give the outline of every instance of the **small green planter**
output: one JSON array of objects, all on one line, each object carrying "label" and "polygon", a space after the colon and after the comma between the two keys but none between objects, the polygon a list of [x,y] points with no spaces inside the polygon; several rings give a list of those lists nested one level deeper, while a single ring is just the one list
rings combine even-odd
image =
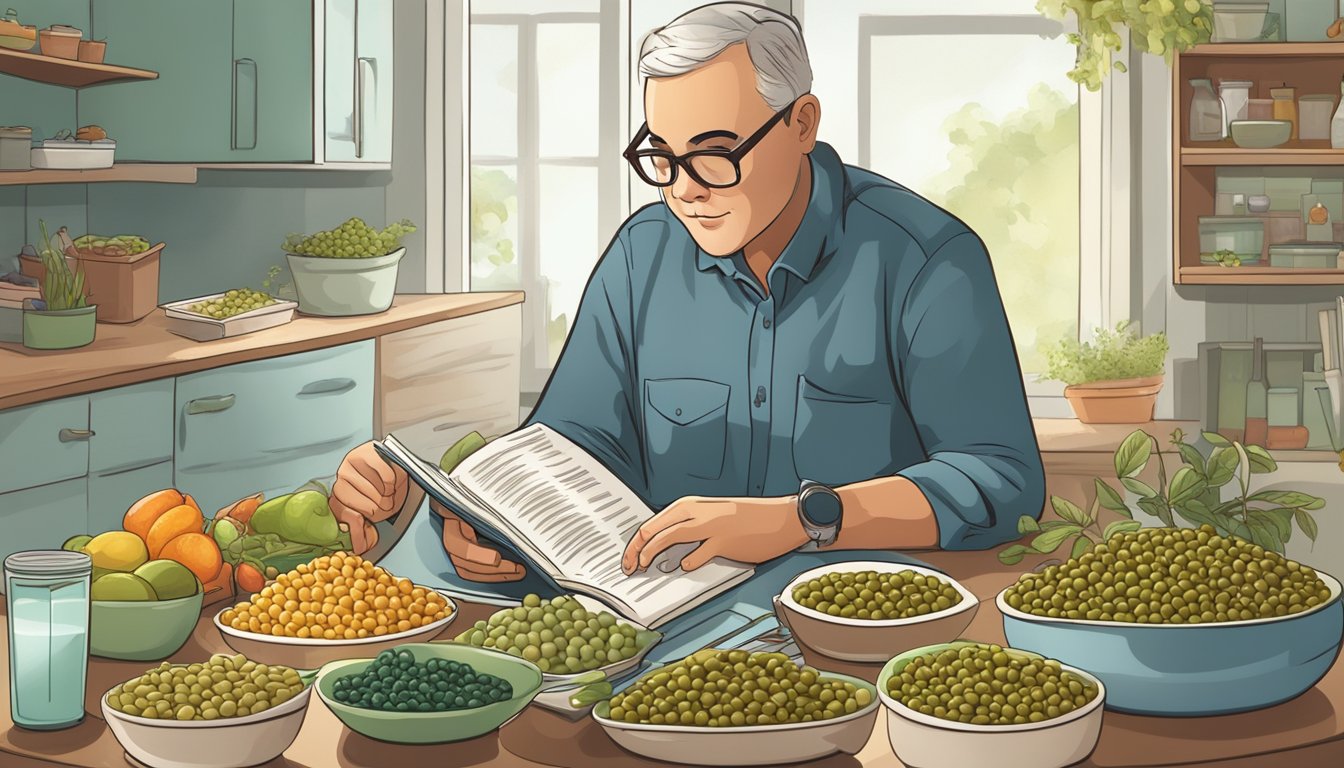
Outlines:
[{"label": "small green planter", "polygon": [[82,308],[55,311],[27,309],[23,313],[23,345],[28,348],[49,350],[77,348],[87,345],[95,339],[97,305],[90,305]]}]

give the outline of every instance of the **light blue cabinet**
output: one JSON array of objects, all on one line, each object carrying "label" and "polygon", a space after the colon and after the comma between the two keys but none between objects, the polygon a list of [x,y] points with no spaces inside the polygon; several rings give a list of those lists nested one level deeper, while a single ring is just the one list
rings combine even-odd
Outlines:
[{"label": "light blue cabinet", "polygon": [[325,109],[325,160],[329,162],[358,162],[391,163],[394,83],[393,74],[393,0],[325,0],[324,67]]},{"label": "light blue cabinet", "polygon": [[84,395],[0,411],[0,493],[36,487],[86,476],[88,471],[91,433],[89,423],[89,399]]},{"label": "light blue cabinet", "polygon": [[288,491],[310,479],[332,474],[346,451],[373,436],[374,341],[370,340],[333,348],[240,364],[179,377],[176,384],[174,486],[192,494],[205,510],[215,510],[244,495],[263,490],[268,496]]},{"label": "light blue cabinet", "polygon": [[[113,530],[120,530],[126,512],[134,502],[154,491],[173,487],[173,463],[171,459],[146,466],[88,476],[87,521],[86,532],[91,535]],[[211,514],[214,510],[206,510],[206,515]]]},{"label": "light blue cabinet", "polygon": [[119,529],[126,510],[138,499],[154,491],[171,487],[173,482],[173,415],[175,379],[168,378],[90,394],[90,427],[93,434],[89,442],[88,511],[87,533],[93,534]]},{"label": "light blue cabinet", "polygon": [[0,560],[16,552],[33,549],[58,549],[65,540],[84,531],[86,524],[86,505],[87,481],[84,476],[69,480],[0,494]]}]

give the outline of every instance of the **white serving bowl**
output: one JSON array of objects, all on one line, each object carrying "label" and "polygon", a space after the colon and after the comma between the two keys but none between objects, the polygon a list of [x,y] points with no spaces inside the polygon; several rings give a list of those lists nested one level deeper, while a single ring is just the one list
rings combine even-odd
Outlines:
[{"label": "white serving bowl", "polygon": [[[909,768],[963,768],[967,766],[993,766],[997,768],[1061,768],[1083,761],[1093,752],[1100,735],[1106,691],[1100,680],[1085,671],[1061,664],[1061,668],[1098,685],[1098,695],[1085,706],[1062,716],[1040,722],[1017,725],[972,725],[926,715],[902,704],[886,692],[888,680],[914,658],[943,650],[984,644],[968,642],[940,644],[912,650],[895,657],[885,665],[877,680],[878,696],[887,709],[888,738],[897,757]],[[1040,655],[1005,647],[1006,653],[1041,659]]]},{"label": "white serving bowl", "polygon": [[332,639],[284,637],[270,636],[232,628],[221,620],[222,614],[234,606],[226,607],[215,615],[213,621],[228,647],[254,661],[270,665],[278,664],[298,669],[316,669],[329,662],[340,660],[376,657],[379,652],[405,643],[426,642],[443,632],[458,615],[458,607],[449,594],[439,590],[434,590],[444,597],[450,610],[447,616],[429,624],[403,632],[357,639]]},{"label": "white serving bowl", "polygon": [[[805,646],[831,658],[863,662],[884,662],[901,651],[957,639],[975,617],[980,599],[947,574],[930,568],[908,564],[874,561],[849,561],[829,564],[803,572],[793,579],[775,599],[776,611],[780,619]],[[963,598],[960,602],[948,609],[910,618],[875,620],[834,616],[800,605],[793,597],[794,587],[828,573],[863,571],[886,573],[913,572],[935,577],[952,585]]]},{"label": "white serving bowl", "polygon": [[244,768],[269,762],[279,756],[293,743],[303,723],[313,687],[311,682],[297,695],[276,707],[249,716],[208,721],[184,721],[151,719],[130,715],[111,708],[106,698],[121,688],[121,684],[104,693],[100,701],[102,716],[127,755],[150,768]]},{"label": "white serving bowl", "polygon": [[[869,704],[856,712],[826,720],[793,724],[756,725],[720,728],[673,725],[635,724],[610,719],[610,701],[601,702],[593,709],[593,717],[608,735],[621,747],[635,754],[662,761],[709,766],[743,766],[776,765],[814,761],[836,753],[857,754],[871,737],[879,710],[879,703],[875,694]],[[822,678],[842,680],[876,693],[872,684],[854,677],[822,671]]]}]

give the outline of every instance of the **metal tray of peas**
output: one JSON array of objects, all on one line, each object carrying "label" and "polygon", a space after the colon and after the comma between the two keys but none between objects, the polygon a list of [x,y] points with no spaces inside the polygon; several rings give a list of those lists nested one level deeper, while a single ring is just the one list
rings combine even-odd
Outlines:
[{"label": "metal tray of peas", "polygon": [[191,307],[199,303],[211,301],[227,297],[228,291],[160,305],[168,319],[167,328],[173,333],[200,341],[231,337],[285,324],[291,321],[298,306],[297,302],[277,299],[274,303],[224,318],[214,318],[192,311]]}]

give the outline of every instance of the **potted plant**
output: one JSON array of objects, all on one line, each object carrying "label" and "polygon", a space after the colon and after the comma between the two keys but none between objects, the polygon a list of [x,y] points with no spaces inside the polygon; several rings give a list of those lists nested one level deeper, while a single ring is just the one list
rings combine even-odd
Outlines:
[{"label": "potted plant", "polygon": [[[41,300],[29,300],[30,306],[23,311],[23,345],[35,349],[66,349],[84,346],[94,341],[96,325],[96,305],[87,305],[84,288],[85,278],[82,264],[73,269],[65,255],[53,248],[44,221],[39,221],[43,247],[39,254],[45,272],[39,282]],[[57,236],[65,235],[62,227]]]},{"label": "potted plant", "polygon": [[379,313],[389,309],[395,294],[397,265],[405,253],[401,238],[417,229],[409,220],[403,220],[389,225],[381,231],[374,229],[357,217],[348,220],[335,229],[306,236],[291,233],[282,244],[294,279],[300,313],[327,316],[347,316]]},{"label": "potted plant", "polygon": [[1136,50],[1162,56],[1170,65],[1173,53],[1210,41],[1213,27],[1213,0],[1167,0],[1163,2],[1137,0],[1037,0],[1036,9],[1051,19],[1063,20],[1070,14],[1076,19],[1077,31],[1065,36],[1077,49],[1076,67],[1068,73],[1069,78],[1092,91],[1099,90],[1102,82],[1112,68],[1126,72],[1124,62],[1112,61],[1112,55],[1122,49],[1122,33],[1127,32]]},{"label": "potted plant", "polygon": [[1141,337],[1134,333],[1124,321],[1113,329],[1097,328],[1093,341],[1085,342],[1067,338],[1044,350],[1049,365],[1045,379],[1061,381],[1066,385],[1064,393],[1079,420],[1084,423],[1145,423],[1152,420],[1156,397],[1162,386],[1168,343],[1164,332]]},{"label": "potted plant", "polygon": [[[1125,489],[1138,496],[1137,507],[1169,528],[1180,524],[1177,519],[1193,526],[1210,525],[1220,536],[1240,538],[1282,555],[1295,527],[1314,542],[1318,533],[1318,524],[1311,512],[1325,507],[1325,499],[1298,491],[1265,489],[1250,494],[1250,475],[1273,473],[1278,465],[1264,447],[1231,441],[1216,433],[1202,433],[1213,449],[1207,458],[1176,428],[1169,439],[1183,465],[1167,479],[1163,450],[1157,439],[1143,430],[1133,431],[1114,453],[1115,477]],[[1018,525],[1019,534],[1032,537],[1030,543],[1005,547],[998,556],[1006,564],[1016,564],[1029,554],[1050,554],[1069,541],[1071,559],[1117,534],[1139,530],[1142,526],[1121,494],[1107,482],[1095,477],[1096,496],[1088,511],[1062,497],[1051,496],[1051,505],[1061,520],[1041,522],[1030,516],[1021,516]],[[1138,479],[1153,458],[1157,458],[1158,484],[1155,488]],[[1105,508],[1119,517],[1102,528],[1098,510]],[[1222,488],[1235,480],[1232,497],[1224,501]]]}]

